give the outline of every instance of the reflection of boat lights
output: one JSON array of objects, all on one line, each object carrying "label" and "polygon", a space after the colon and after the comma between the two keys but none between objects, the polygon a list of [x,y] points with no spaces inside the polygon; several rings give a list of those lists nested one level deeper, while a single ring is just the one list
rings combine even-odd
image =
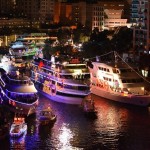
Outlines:
[{"label": "reflection of boat lights", "polygon": [[71,140],[73,136],[72,133],[69,128],[67,128],[64,124],[60,130],[59,139],[61,146],[60,144],[62,150],[63,149],[70,149],[71,148],[70,141]]},{"label": "reflection of boat lights", "polygon": [[27,132],[26,130],[25,132],[21,137],[17,138],[10,138],[10,141],[13,147],[17,149],[19,148],[20,149],[24,149],[25,145],[25,139]]}]

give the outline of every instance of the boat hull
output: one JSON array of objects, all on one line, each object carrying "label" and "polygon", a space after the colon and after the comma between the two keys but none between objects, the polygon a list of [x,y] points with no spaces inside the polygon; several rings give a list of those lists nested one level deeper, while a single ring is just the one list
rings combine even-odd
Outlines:
[{"label": "boat hull", "polygon": [[31,115],[32,114],[36,113],[36,109],[38,105],[38,100],[31,104],[22,103],[15,101],[15,105],[14,105],[12,100],[11,102],[13,103],[10,103],[8,99],[4,99],[3,101],[3,105],[11,111],[15,113],[21,114],[27,116]]},{"label": "boat hull", "polygon": [[42,91],[43,90],[38,90],[41,94],[45,96],[51,100],[55,101],[56,102],[68,104],[77,105],[81,104],[82,101],[84,97],[83,98],[81,97],[76,97],[62,96],[57,94],[51,95]]},{"label": "boat hull", "polygon": [[56,115],[54,118],[48,119],[50,118],[41,119],[40,117],[39,122],[39,123],[41,126],[48,125],[54,125],[54,124],[56,121]]},{"label": "boat hull", "polygon": [[114,101],[128,104],[140,106],[146,107],[150,106],[150,96],[146,95],[132,95],[134,94],[123,95],[123,93],[115,92],[107,91],[104,89],[97,87],[91,86],[91,93],[104,98]]}]

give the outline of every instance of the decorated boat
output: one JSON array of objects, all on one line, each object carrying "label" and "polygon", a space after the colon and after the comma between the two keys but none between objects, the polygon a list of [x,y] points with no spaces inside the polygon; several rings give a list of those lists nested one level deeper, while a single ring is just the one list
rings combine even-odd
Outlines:
[{"label": "decorated boat", "polygon": [[90,79],[90,75],[89,71],[85,62],[82,62],[77,59],[73,59],[69,61],[62,61],[60,60],[56,62],[54,58],[51,58],[51,60],[42,59],[40,58],[35,58],[33,64],[32,75],[31,77],[35,84],[38,90],[44,94],[49,98],[52,100],[63,103],[72,104],[81,104],[82,99],[89,94],[90,91],[89,84]]},{"label": "decorated boat", "polygon": [[39,124],[42,125],[53,125],[56,121],[57,117],[54,113],[50,107],[47,108],[42,110],[41,109],[39,116]]},{"label": "decorated boat", "polygon": [[[136,66],[131,65],[122,59],[116,52],[112,52],[105,55],[105,60],[100,57],[99,61],[93,61],[89,64],[89,68],[91,76],[91,93],[107,99],[123,103],[135,105],[140,106],[149,106],[150,104],[150,98],[149,91],[146,90],[149,83],[142,75],[138,69],[138,67]],[[111,54],[113,54],[107,61],[106,56]],[[114,58],[112,56],[115,58],[111,60],[110,58]]]},{"label": "decorated boat", "polygon": [[38,105],[38,101],[39,99],[36,88],[35,88],[34,84],[29,77],[20,72],[18,69],[16,71],[16,67],[10,66],[9,67],[7,71],[2,68],[0,68],[0,93],[2,104],[8,108],[9,110],[14,112],[17,113],[23,114],[28,116],[29,115],[35,113],[36,108]]},{"label": "decorated boat", "polygon": [[15,116],[14,121],[11,126],[10,129],[10,136],[16,138],[21,136],[27,132],[27,124],[25,122],[24,118],[16,118]]}]

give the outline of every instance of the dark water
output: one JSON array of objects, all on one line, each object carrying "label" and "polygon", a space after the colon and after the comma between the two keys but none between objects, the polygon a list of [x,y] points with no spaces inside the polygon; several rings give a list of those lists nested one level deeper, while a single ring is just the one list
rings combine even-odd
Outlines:
[{"label": "dark water", "polygon": [[[0,142],[0,150],[5,150],[9,149],[14,150],[52,150],[82,150],[86,149],[99,150],[150,150],[150,111],[145,108],[145,109],[133,106],[129,106],[117,103],[100,98],[96,96],[94,97],[96,106],[98,111],[97,118],[87,118],[83,113],[80,107],[76,106],[58,103],[50,100],[43,96],[40,96],[40,103],[37,112],[36,116],[34,116],[27,118],[28,129],[27,134],[23,137],[17,140],[12,139],[8,138]],[[57,115],[57,120],[52,128],[47,127],[39,128],[37,119],[39,110],[49,105],[52,107],[54,111]]]}]

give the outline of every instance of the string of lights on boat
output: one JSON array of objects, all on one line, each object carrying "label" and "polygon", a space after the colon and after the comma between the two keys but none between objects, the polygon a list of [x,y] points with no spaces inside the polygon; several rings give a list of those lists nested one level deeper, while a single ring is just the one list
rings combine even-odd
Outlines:
[{"label": "string of lights on boat", "polygon": [[112,54],[110,53],[114,54],[115,59],[115,63],[117,61],[117,57],[119,57],[129,68],[135,72],[144,80],[149,83],[150,83],[150,81],[149,81],[144,77],[140,74],[133,68],[124,60],[123,60],[119,54],[115,51],[112,51],[98,56],[87,58],[85,59],[90,60],[96,59],[96,61],[100,61],[100,58],[107,55]]}]

